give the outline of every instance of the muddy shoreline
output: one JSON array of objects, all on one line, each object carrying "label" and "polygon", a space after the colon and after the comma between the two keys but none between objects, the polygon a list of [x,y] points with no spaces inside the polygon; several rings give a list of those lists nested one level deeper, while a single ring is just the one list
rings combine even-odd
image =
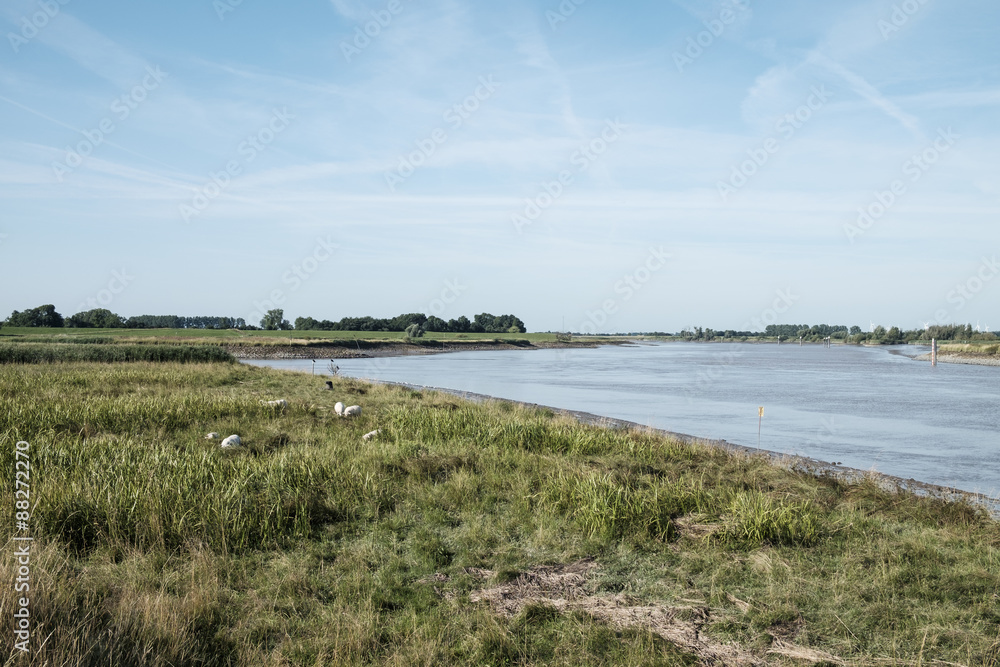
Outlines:
[{"label": "muddy shoreline", "polygon": [[379,342],[365,341],[365,342],[323,345],[279,345],[257,346],[229,345],[224,347],[237,359],[347,359],[428,355],[467,351],[516,350],[532,350],[562,348],[572,348],[587,349],[609,344],[623,344],[612,341],[559,343],[542,342],[517,344],[473,341],[467,342],[439,342],[427,343]]}]

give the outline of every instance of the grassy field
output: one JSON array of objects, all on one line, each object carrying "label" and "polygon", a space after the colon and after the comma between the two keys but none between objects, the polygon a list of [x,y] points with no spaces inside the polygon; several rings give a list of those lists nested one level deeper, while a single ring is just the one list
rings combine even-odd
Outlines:
[{"label": "grassy field", "polygon": [[[319,378],[229,363],[138,363],[117,364],[0,365],[0,462],[12,481],[17,440],[30,442],[32,654],[11,653],[8,665],[699,665],[1000,665],[1000,526],[970,506],[886,490],[873,479],[854,485],[784,470],[759,457],[737,456],[643,432],[586,427],[550,413],[501,403],[471,404],[446,395],[337,379],[331,393]],[[18,564],[12,552],[13,521],[0,528],[10,551],[0,564],[0,615],[11,620],[19,594],[13,590]],[[226,452],[204,434],[240,434],[246,446]],[[342,420],[332,411],[336,400],[363,406],[362,417]],[[0,514],[15,516],[13,492],[2,495]],[[260,401],[287,398],[288,408],[269,408]]]},{"label": "grassy field", "polygon": [[[20,328],[0,327],[0,341],[5,340],[40,343],[81,341],[146,343],[151,342],[177,342],[187,344],[244,345],[299,345],[348,342],[356,340],[367,341],[402,341],[406,338],[402,332],[322,331],[252,331],[197,329],[72,329]],[[526,340],[532,343],[546,343],[555,342],[556,334],[538,333],[513,334],[505,333],[444,333],[427,332],[421,339],[428,341],[463,341]]]}]

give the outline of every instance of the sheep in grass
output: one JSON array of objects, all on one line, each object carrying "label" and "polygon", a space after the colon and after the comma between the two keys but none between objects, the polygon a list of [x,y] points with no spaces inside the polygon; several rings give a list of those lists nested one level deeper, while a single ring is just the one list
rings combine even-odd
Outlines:
[{"label": "sheep in grass", "polygon": [[347,407],[343,411],[343,416],[348,417],[359,416],[362,410],[360,406],[355,405]]},{"label": "sheep in grass", "polygon": [[335,413],[339,416],[343,416],[344,411],[345,407],[343,403],[338,401],[335,405],[334,408]]},{"label": "sheep in grass", "polygon": [[224,439],[221,443],[221,447],[225,449],[233,448],[241,446],[242,442],[240,436],[234,434]]},{"label": "sheep in grass", "polygon": [[327,390],[333,390],[333,382],[331,381],[326,381],[325,385],[326,385],[324,389]]},{"label": "sheep in grass", "polygon": [[261,405],[265,405],[270,407],[283,408],[281,409],[287,408],[288,404],[287,400],[283,399],[279,399],[277,400],[268,401],[262,400],[260,402]]},{"label": "sheep in grass", "polygon": [[362,441],[368,441],[374,438],[380,434],[380,430],[374,430],[362,436]]},{"label": "sheep in grass", "polygon": [[205,438],[206,439],[210,440],[217,439],[220,437],[219,433],[215,432],[211,432],[206,435]]}]

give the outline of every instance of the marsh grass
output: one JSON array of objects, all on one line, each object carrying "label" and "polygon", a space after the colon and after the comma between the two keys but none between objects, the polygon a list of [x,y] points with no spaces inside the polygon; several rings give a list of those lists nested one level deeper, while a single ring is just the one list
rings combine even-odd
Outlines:
[{"label": "marsh grass", "polygon": [[[320,378],[228,363],[147,363],[0,365],[0,464],[12,472],[16,440],[31,442],[33,654],[11,656],[6,664],[99,665],[602,664],[699,664],[697,659],[645,628],[613,628],[582,613],[529,604],[516,618],[503,618],[469,596],[485,584],[468,572],[489,570],[503,582],[534,566],[597,559],[589,590],[596,596],[625,595],[636,603],[688,609],[700,600],[706,635],[742,645],[768,663],[801,664],[766,652],[778,641],[829,652],[848,664],[996,664],[1000,643],[1000,529],[972,506],[888,490],[874,478],[855,485],[780,469],[764,459],[681,443],[644,431],[587,427],[548,412],[499,402],[474,404],[441,394],[334,378],[335,391],[323,391]],[[225,452],[204,433],[240,434],[246,447]],[[365,407],[359,420],[339,419],[331,409],[338,399]],[[12,585],[0,585],[0,614],[9,619],[16,601]],[[15,580],[16,560],[0,560],[0,583]],[[12,517],[14,498],[4,493],[0,513]],[[278,397],[290,401],[286,410],[260,405]],[[366,443],[360,436],[378,427],[382,435]]]},{"label": "marsh grass", "polygon": [[120,343],[111,343],[107,341],[95,342],[95,339],[85,339],[87,343],[30,343],[0,344],[0,364],[29,364],[71,362],[123,363],[139,361],[193,363],[236,361],[229,353],[219,348],[191,345],[160,346]]}]

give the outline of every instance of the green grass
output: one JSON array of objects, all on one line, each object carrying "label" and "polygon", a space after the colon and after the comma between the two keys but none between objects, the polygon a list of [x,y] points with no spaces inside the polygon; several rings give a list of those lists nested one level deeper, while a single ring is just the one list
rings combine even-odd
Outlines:
[{"label": "green grass", "polygon": [[939,351],[943,353],[970,353],[980,355],[1000,355],[1000,344],[993,342],[981,341],[970,343],[939,343]]},{"label": "green grass", "polygon": [[236,361],[229,353],[220,348],[193,345],[159,346],[128,344],[95,343],[93,339],[86,339],[87,343],[71,344],[47,343],[24,343],[8,344],[0,343],[0,364],[27,364],[73,362],[94,362],[111,363],[143,361],[188,363],[197,362],[231,362]]},{"label": "green grass", "polygon": [[[737,456],[645,432],[587,427],[550,413],[499,402],[471,404],[450,396],[335,378],[335,392],[323,391],[320,378],[228,363],[0,365],[0,463],[12,480],[17,440],[30,441],[33,654],[11,656],[9,665],[339,665],[362,664],[431,665],[695,665],[698,658],[641,625],[619,628],[583,611],[530,603],[509,619],[472,597],[482,587],[497,586],[536,566],[596,559],[585,593],[638,606],[661,606],[702,621],[701,636],[741,646],[767,664],[803,664],[767,652],[781,641],[833,654],[849,665],[1000,665],[1000,527],[969,505],[886,490],[873,479],[854,485],[784,470],[759,457]],[[0,615],[11,619],[17,563],[11,556],[0,561]],[[246,447],[228,452],[203,437],[208,431],[241,435]],[[331,410],[337,400],[364,406],[360,419],[339,419]],[[0,497],[0,515],[14,516],[14,497]],[[260,404],[279,397],[290,401],[284,410]],[[360,436],[376,428],[382,435],[365,443]],[[14,526],[8,520],[0,529],[8,539]]]}]

